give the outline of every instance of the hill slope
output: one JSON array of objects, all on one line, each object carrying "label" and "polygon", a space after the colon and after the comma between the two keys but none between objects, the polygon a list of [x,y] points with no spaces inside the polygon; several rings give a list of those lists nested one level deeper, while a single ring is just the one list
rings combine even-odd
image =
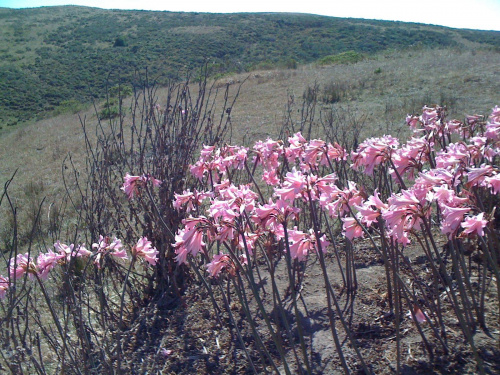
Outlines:
[{"label": "hill slope", "polygon": [[368,54],[388,49],[402,49],[415,46],[432,47],[464,46],[473,45],[500,49],[500,32],[473,31],[397,22],[358,20],[299,14],[217,14],[111,10],[71,6],[13,10],[0,7],[0,126],[15,124],[61,107],[70,107],[79,102],[87,102],[92,98],[103,98],[107,88],[121,82],[134,83],[137,71],[143,73],[148,69],[149,77],[157,80],[161,83],[181,77],[189,70],[200,67],[207,61],[212,74],[249,71],[258,67],[295,67],[297,63],[308,63],[326,56],[347,51]]}]

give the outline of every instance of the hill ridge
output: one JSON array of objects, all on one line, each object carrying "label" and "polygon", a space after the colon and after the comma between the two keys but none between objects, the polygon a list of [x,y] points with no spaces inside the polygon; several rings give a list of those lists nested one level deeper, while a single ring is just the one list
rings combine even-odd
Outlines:
[{"label": "hill ridge", "polygon": [[297,13],[213,13],[124,10],[113,10],[70,5],[62,6],[20,9],[3,8],[0,14],[0,126],[13,125],[20,121],[42,117],[45,113],[93,99],[103,99],[108,87],[123,83],[131,85],[140,83],[137,73],[146,71],[161,84],[184,77],[188,71],[199,70],[206,62],[212,76],[219,76],[231,72],[241,73],[260,68],[294,68],[299,64],[311,63],[330,55],[351,51],[367,56],[380,51],[419,48],[449,47],[468,48],[470,44],[489,49],[500,50],[500,32],[479,31],[403,22],[334,17]]}]

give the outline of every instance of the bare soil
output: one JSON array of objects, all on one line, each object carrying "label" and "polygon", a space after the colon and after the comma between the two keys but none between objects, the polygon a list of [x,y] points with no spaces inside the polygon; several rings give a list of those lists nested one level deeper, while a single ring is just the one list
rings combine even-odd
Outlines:
[{"label": "bare soil", "polygon": [[[218,323],[208,294],[203,286],[193,281],[186,290],[179,305],[171,308],[152,303],[131,326],[128,344],[129,351],[128,364],[130,373],[193,374],[241,374],[252,373],[243,349],[234,333],[229,330],[228,313],[223,313],[223,326]],[[353,248],[356,268],[357,289],[351,293],[342,289],[343,282],[335,256],[331,252],[327,257],[329,277],[336,290],[339,303],[366,364],[373,374],[397,374],[395,316],[389,309],[385,271],[382,259],[366,242],[360,242]],[[460,326],[452,311],[444,311],[447,333],[448,355],[437,349],[432,360],[427,354],[422,339],[411,316],[407,304],[403,301],[400,319],[401,374],[478,374],[470,347],[466,346]],[[300,295],[301,299],[300,311],[313,374],[343,374],[342,368],[332,336],[328,316],[323,275],[318,261],[310,261],[306,267]],[[484,331],[479,328],[475,331],[474,341],[482,359],[487,374],[500,374],[499,327],[498,301],[493,291],[494,287],[492,283],[485,305],[488,330]],[[230,301],[231,310],[243,335],[245,346],[252,357],[259,373],[274,372],[260,355],[246,321],[246,317],[237,299]],[[428,262],[418,246],[410,246],[403,250],[406,258],[417,272],[420,280],[431,280]],[[335,316],[336,327],[347,363],[353,373],[363,374],[358,358],[346,335],[339,318]],[[284,266],[279,264],[276,280],[287,309],[287,317],[294,331],[297,318],[286,295],[287,277],[283,274]],[[278,353],[265,331],[262,316],[256,312],[254,318],[268,344],[268,348],[279,365]],[[270,295],[270,279],[261,272],[263,296],[267,308],[271,306]],[[293,365],[292,344],[299,350],[298,339],[291,344],[283,333],[284,341],[289,344],[287,358],[292,365],[292,373],[300,373],[298,368]],[[424,323],[422,328],[432,347],[439,348],[437,341],[432,335],[430,327]],[[410,283],[410,272],[401,264],[401,274]],[[279,322],[273,321],[276,327],[280,326]],[[269,310],[269,316],[273,318],[273,312]],[[443,306],[448,306],[443,299]]]}]

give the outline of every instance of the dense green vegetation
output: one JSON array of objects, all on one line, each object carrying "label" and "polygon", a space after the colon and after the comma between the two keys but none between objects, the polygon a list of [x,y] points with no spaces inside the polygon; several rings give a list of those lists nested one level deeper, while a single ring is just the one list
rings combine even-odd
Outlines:
[{"label": "dense green vegetation", "polygon": [[486,48],[500,49],[500,32],[462,30],[408,23],[335,18],[311,15],[274,13],[264,14],[217,14],[106,10],[84,7],[67,6],[16,10],[0,8],[0,125],[13,125],[18,122],[37,117],[51,111],[60,111],[69,101],[82,103],[94,98],[103,98],[107,88],[122,82],[134,85],[139,71],[143,76],[147,68],[149,78],[161,83],[184,76],[185,72],[207,63],[212,75],[230,72],[242,72],[264,67],[294,68],[298,64],[320,60],[321,64],[343,62],[334,56],[364,56],[387,49],[398,49],[418,46],[429,47],[462,46],[464,41],[481,44]]}]

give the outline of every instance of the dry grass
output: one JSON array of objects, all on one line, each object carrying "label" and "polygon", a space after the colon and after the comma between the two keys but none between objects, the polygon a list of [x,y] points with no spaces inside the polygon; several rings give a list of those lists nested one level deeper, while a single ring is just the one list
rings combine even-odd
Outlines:
[{"label": "dry grass", "polygon": [[[335,82],[348,87],[347,99],[333,105],[337,108],[342,107],[367,116],[367,123],[371,125],[366,131],[366,135],[391,132],[403,125],[407,114],[418,112],[424,104],[448,104],[452,115],[462,119],[465,114],[473,113],[488,114],[493,106],[500,102],[500,53],[486,51],[460,51],[448,50],[427,50],[381,54],[374,58],[350,65],[338,65],[325,67],[305,66],[295,70],[255,72],[225,79],[226,81],[236,83],[248,76],[233,114],[233,122],[235,126],[235,141],[239,142],[244,138],[251,141],[270,135],[274,136],[281,125],[285,103],[293,97],[299,109],[304,91],[316,83],[322,88],[328,83]],[[332,105],[324,105],[322,109],[328,109]]]}]

